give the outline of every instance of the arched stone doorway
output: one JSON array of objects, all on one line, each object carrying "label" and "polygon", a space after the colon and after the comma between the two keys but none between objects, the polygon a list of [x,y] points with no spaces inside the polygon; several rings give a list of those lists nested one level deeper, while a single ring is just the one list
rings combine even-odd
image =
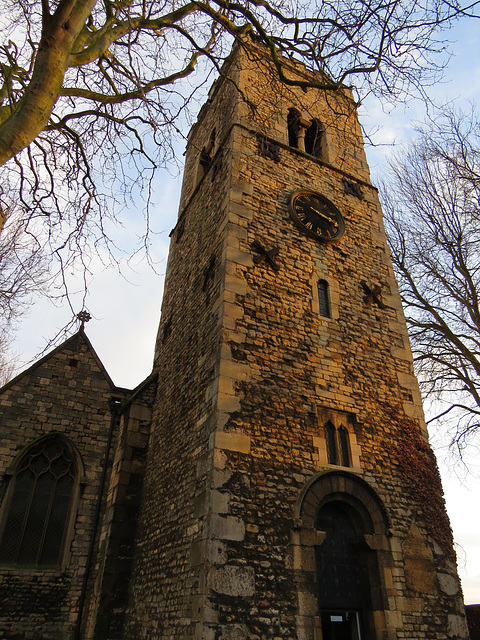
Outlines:
[{"label": "arched stone doorway", "polygon": [[317,474],[306,484],[297,502],[295,516],[296,529],[293,534],[293,559],[298,589],[298,637],[307,640],[373,640],[397,637],[394,629],[390,628],[385,613],[389,606],[385,586],[385,576],[393,565],[389,539],[389,520],[382,502],[374,490],[361,477],[345,472],[335,471]]}]

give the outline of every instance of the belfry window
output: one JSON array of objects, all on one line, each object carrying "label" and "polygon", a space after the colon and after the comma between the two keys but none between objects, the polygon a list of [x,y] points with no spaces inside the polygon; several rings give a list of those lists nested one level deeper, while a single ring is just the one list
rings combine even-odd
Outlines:
[{"label": "belfry window", "polygon": [[7,565],[49,568],[59,567],[62,563],[68,525],[75,489],[78,483],[78,472],[75,458],[63,438],[56,436],[51,436],[42,439],[29,447],[17,462],[6,498],[8,502],[0,544],[0,563]]},{"label": "belfry window", "polygon": [[200,154],[199,163],[196,182],[198,186],[198,184],[208,171],[211,165],[214,154],[215,143],[216,139],[216,129],[213,129],[210,135],[208,144],[204,146]]},{"label": "belfry window", "polygon": [[321,158],[322,154],[322,147],[323,137],[324,133],[323,126],[319,120],[313,119],[310,126],[308,128],[305,133],[305,152],[316,157]]},{"label": "belfry window", "polygon": [[324,425],[324,434],[326,446],[328,464],[338,465],[347,467],[351,465],[349,446],[349,436],[348,429],[343,425],[341,425],[337,428],[330,420]]},{"label": "belfry window", "polygon": [[294,108],[289,108],[287,117],[288,139],[288,143],[290,147],[298,148],[298,138],[300,118],[300,114],[298,110]]},{"label": "belfry window", "polygon": [[327,317],[331,317],[329,299],[329,286],[327,280],[320,280],[318,283],[318,290],[319,312],[321,316]]}]

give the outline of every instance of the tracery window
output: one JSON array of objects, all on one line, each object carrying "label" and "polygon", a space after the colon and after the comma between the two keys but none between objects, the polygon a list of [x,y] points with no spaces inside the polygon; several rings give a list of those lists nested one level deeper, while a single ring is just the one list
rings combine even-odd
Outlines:
[{"label": "tracery window", "polygon": [[29,446],[16,464],[7,496],[6,512],[4,517],[0,545],[0,562],[5,565],[51,568],[60,566],[62,562],[73,499],[78,480],[78,467],[74,455],[63,438],[56,436],[49,436]]}]

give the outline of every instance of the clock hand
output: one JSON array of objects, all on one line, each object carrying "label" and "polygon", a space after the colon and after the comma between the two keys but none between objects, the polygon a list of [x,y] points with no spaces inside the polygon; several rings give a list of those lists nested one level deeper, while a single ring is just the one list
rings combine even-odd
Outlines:
[{"label": "clock hand", "polygon": [[338,222],[333,218],[319,211],[313,207],[310,207],[313,212],[322,217],[330,222],[336,226],[334,227],[338,227]]}]

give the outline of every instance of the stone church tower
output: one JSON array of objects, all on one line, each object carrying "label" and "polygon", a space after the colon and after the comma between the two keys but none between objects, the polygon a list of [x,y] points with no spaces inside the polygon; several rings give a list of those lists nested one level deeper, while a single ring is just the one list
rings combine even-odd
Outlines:
[{"label": "stone church tower", "polygon": [[313,79],[301,66],[286,65],[293,86],[281,86],[259,50],[236,46],[189,136],[179,216],[172,238],[155,362],[159,377],[124,638],[234,640],[274,638],[306,640],[370,640],[467,638],[460,587],[439,477],[429,445],[401,305],[389,257],[377,191],[371,184],[355,107],[348,90],[331,93],[295,86],[295,82]]}]

